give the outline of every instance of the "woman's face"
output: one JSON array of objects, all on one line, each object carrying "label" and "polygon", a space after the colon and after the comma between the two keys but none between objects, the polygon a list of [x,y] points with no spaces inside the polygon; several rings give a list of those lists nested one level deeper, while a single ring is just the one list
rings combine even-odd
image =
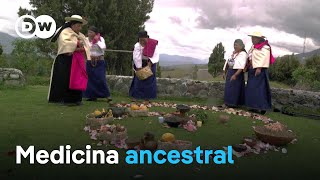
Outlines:
[{"label": "woman's face", "polygon": [[93,39],[96,34],[94,31],[88,30],[88,37],[92,39],[92,37]]},{"label": "woman's face", "polygon": [[243,48],[239,43],[234,43],[234,49],[236,52],[240,52]]},{"label": "woman's face", "polygon": [[75,23],[77,24],[73,24],[71,27],[71,28],[74,32],[79,33],[82,29],[82,24],[80,23]]},{"label": "woman's face", "polygon": [[252,36],[252,41],[253,45],[259,44],[261,40],[261,38],[260,37],[256,37]]},{"label": "woman's face", "polygon": [[148,38],[139,38],[139,42],[142,46],[146,45],[147,39]]}]

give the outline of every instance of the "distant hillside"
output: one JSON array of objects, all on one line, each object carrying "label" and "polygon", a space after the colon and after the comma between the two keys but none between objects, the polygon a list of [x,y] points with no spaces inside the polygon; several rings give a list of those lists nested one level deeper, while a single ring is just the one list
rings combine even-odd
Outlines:
[{"label": "distant hillside", "polygon": [[2,32],[0,32],[0,44],[2,45],[4,52],[4,53],[9,54],[12,52],[13,48],[12,43],[16,38],[6,33]]},{"label": "distant hillside", "polygon": [[305,60],[306,59],[315,55],[320,55],[320,49],[316,49],[316,50],[302,54],[303,53],[295,55],[299,60],[302,64],[303,63],[305,62],[304,58],[305,56]]},{"label": "distant hillside", "polygon": [[194,64],[206,64],[208,63],[204,60],[202,60],[190,57],[174,55],[160,54],[160,66],[173,66],[177,65]]}]

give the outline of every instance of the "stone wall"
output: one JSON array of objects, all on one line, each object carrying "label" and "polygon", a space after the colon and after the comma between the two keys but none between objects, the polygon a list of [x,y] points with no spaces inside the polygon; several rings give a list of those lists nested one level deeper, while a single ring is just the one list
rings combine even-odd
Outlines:
[{"label": "stone wall", "polygon": [[23,74],[20,70],[12,68],[0,68],[0,84],[2,84],[8,86],[24,86],[25,84],[25,78]]},{"label": "stone wall", "polygon": [[[211,82],[188,80],[183,79],[179,79],[157,78],[158,91],[158,95],[161,96],[168,97],[172,96],[179,97],[192,97],[205,98],[218,99],[222,100],[224,93],[224,82]],[[274,106],[279,107],[286,105],[297,107],[301,106],[309,108],[320,108],[320,92],[315,92],[305,91],[285,89],[272,88],[272,100]],[[109,86],[112,91],[128,94],[129,89],[131,84],[132,78],[131,76],[113,76],[107,75],[107,81]]]}]

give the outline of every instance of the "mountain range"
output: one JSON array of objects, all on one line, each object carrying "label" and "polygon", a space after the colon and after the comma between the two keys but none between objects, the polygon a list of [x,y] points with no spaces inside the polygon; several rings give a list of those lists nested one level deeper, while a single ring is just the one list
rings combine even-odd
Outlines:
[{"label": "mountain range", "polygon": [[176,65],[193,64],[207,64],[208,61],[207,60],[203,60],[191,57],[182,56],[176,55],[160,54],[160,61],[159,59],[160,66],[172,66]]},{"label": "mountain range", "polygon": [[[177,65],[192,64],[190,65],[197,64],[207,64],[208,60],[199,59],[191,57],[175,55],[161,54],[160,55],[160,65],[163,66],[172,66]],[[0,32],[0,44],[2,45],[4,53],[9,54],[12,52],[13,49],[12,42],[17,38],[15,37],[3,32]],[[295,55],[299,60],[302,63],[304,63],[305,59],[309,57],[311,57],[315,55],[320,55],[320,49],[317,49],[310,52],[298,54]]]},{"label": "mountain range", "polygon": [[312,56],[316,55],[320,55],[320,49],[317,49],[306,53],[296,54],[295,57],[297,57],[300,62],[300,63],[304,63],[306,58],[312,57]]},{"label": "mountain range", "polygon": [[12,42],[17,38],[15,37],[3,32],[0,32],[0,44],[1,44],[3,48],[3,52],[7,54],[10,54],[12,51],[13,49]]}]

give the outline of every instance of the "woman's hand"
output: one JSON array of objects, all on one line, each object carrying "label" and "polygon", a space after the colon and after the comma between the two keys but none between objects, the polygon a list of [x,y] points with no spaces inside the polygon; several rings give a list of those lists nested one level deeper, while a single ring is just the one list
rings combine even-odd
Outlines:
[{"label": "woman's hand", "polygon": [[257,68],[255,72],[255,76],[257,76],[261,74],[261,68]]},{"label": "woman's hand", "polygon": [[152,63],[150,62],[148,62],[148,66],[151,68],[152,67]]},{"label": "woman's hand", "polygon": [[231,81],[233,81],[237,79],[237,76],[235,75],[233,75],[230,80]]},{"label": "woman's hand", "polygon": [[225,81],[226,77],[226,71],[224,71],[223,74],[223,78]]}]

